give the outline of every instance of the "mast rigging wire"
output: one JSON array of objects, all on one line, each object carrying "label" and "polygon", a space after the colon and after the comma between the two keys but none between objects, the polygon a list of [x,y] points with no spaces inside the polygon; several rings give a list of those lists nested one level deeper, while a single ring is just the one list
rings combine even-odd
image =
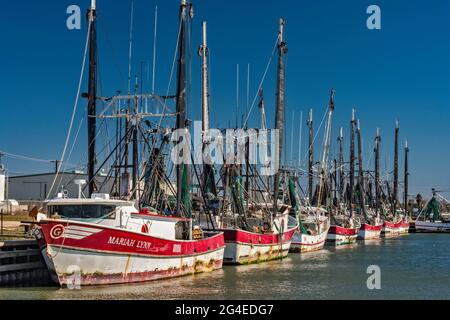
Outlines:
[{"label": "mast rigging wire", "polygon": [[[62,163],[64,160],[68,145],[70,138],[76,112],[81,89],[82,81],[86,63],[86,59],[90,41],[90,32],[93,20],[89,19],[87,36],[86,41],[84,52],[83,60],[82,64],[76,96],[73,109],[70,123],[67,134],[63,151],[61,155],[60,162]],[[47,200],[52,192],[57,179],[60,172],[60,166],[58,166],[56,174],[50,187],[45,200]]]}]

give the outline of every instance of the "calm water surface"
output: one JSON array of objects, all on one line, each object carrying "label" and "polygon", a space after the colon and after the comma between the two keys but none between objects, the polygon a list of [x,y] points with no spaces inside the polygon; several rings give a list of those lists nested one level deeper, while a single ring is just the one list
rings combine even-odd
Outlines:
[{"label": "calm water surface", "polygon": [[[378,240],[364,244],[359,243],[350,247],[336,249],[328,248],[322,251],[303,255],[291,254],[284,260],[249,266],[224,266],[223,270],[211,273],[166,280],[156,281],[140,284],[91,287],[74,290],[51,288],[22,289],[0,289],[0,299],[220,299],[450,299],[450,235],[433,235],[412,234],[394,239]],[[368,276],[367,267],[371,265],[378,265],[381,269],[381,290],[368,290],[366,283]]]}]

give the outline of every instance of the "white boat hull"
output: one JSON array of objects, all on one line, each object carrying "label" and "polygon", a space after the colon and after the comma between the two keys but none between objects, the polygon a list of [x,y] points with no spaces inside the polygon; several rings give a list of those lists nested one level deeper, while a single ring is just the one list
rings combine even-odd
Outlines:
[{"label": "white boat hull", "polygon": [[360,227],[354,228],[346,228],[334,225],[332,225],[328,233],[327,238],[327,242],[329,245],[338,246],[348,245],[353,244],[356,242],[358,234],[359,228]]},{"label": "white boat hull", "polygon": [[416,231],[417,232],[421,232],[426,233],[424,232],[437,233],[450,233],[450,223],[448,222],[434,222],[420,221],[416,221],[415,225]]},{"label": "white boat hull", "polygon": [[273,260],[281,259],[287,257],[290,248],[291,242],[286,242],[282,244],[264,245],[259,245],[253,244],[253,245],[241,243],[229,242],[231,243],[226,243],[226,248],[224,254],[224,264],[245,264],[258,263]]},{"label": "white boat hull", "polygon": [[357,239],[360,240],[373,240],[378,239],[380,238],[382,229],[382,225],[374,225],[374,226],[367,224],[363,224],[359,230],[358,233]]},{"label": "white boat hull", "polygon": [[327,238],[328,230],[317,235],[309,235],[298,232],[294,235],[291,245],[290,252],[300,252],[300,253],[316,251],[323,249]]},{"label": "white boat hull", "polygon": [[[209,272],[222,267],[224,248],[221,248],[215,251],[188,257],[153,257],[114,253],[105,253],[89,251],[77,249],[61,248],[56,246],[48,246],[42,249],[42,252],[54,281],[63,286],[67,286],[79,282],[80,285],[96,285],[120,283],[141,282],[161,279],[205,272]],[[49,254],[53,259],[48,259]]]}]

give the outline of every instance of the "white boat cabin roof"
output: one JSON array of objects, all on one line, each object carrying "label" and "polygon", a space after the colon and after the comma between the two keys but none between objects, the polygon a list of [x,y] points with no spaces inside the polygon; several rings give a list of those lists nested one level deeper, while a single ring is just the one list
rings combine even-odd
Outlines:
[{"label": "white boat cabin roof", "polygon": [[88,198],[82,199],[84,198],[54,198],[56,199],[47,200],[46,205],[95,205],[93,204],[102,205],[107,205],[124,206],[122,207],[129,206],[134,206],[134,203],[129,201],[110,199]]}]

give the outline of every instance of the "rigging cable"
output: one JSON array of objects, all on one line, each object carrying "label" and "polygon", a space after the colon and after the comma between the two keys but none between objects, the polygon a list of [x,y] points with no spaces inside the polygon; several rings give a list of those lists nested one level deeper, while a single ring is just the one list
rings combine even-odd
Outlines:
[{"label": "rigging cable", "polygon": [[273,57],[278,46],[278,43],[280,35],[278,35],[276,39],[275,44],[273,48],[272,53],[269,59],[265,70],[262,78],[258,87],[257,92],[253,100],[252,104],[248,113],[246,116],[245,123],[244,121],[243,127],[246,127],[250,114],[253,109],[257,98],[258,98],[259,94],[259,93],[264,82],[269,68],[271,64]]},{"label": "rigging cable", "polygon": [[[66,138],[65,143],[61,157],[60,162],[62,163],[64,160],[70,138],[76,112],[79,98],[80,94],[84,71],[86,63],[86,60],[89,44],[91,26],[92,22],[89,19],[88,28],[86,42],[85,46],[83,60],[80,75],[76,96],[72,113],[71,119]],[[52,192],[57,179],[60,172],[60,166],[58,166],[57,171],[50,188],[47,194],[46,199],[47,200]]]}]

